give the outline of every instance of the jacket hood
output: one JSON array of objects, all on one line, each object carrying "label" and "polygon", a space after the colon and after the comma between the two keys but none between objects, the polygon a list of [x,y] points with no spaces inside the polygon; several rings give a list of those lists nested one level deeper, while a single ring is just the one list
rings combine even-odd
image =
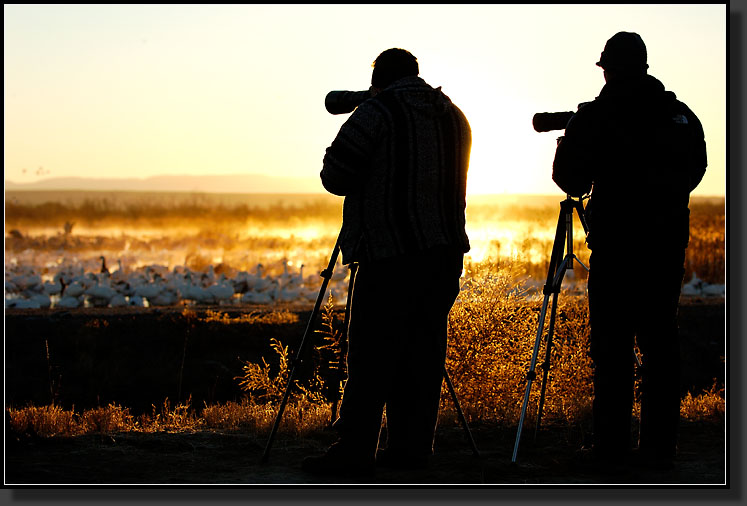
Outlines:
[{"label": "jacket hood", "polygon": [[675,92],[667,91],[663,83],[653,76],[646,74],[638,78],[616,81],[611,83],[607,83],[602,89],[598,98],[602,99],[613,98],[611,99],[627,98],[636,100],[657,101],[663,101],[672,102],[676,100]]},{"label": "jacket hood", "polygon": [[434,88],[429,85],[421,78],[417,76],[409,76],[396,81],[382,91],[381,93],[392,93],[405,103],[426,115],[439,116],[447,113],[453,105],[450,98],[441,91],[441,87]]}]

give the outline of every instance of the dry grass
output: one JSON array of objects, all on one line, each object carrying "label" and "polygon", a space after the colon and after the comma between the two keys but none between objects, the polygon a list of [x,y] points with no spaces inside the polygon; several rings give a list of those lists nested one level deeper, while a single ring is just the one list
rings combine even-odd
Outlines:
[{"label": "dry grass", "polygon": [[[278,412],[278,407],[276,403],[257,403],[246,399],[239,403],[231,402],[204,407],[202,412],[203,428],[215,430],[240,431],[256,434],[269,434]],[[323,428],[330,423],[331,413],[329,405],[311,402],[301,399],[295,399],[286,406],[278,431],[281,434],[287,434],[298,437]]]},{"label": "dry grass", "polygon": [[725,396],[724,387],[715,382],[709,391],[704,391],[696,396],[694,396],[689,391],[681,401],[680,417],[690,421],[705,421],[712,420],[723,421],[725,417]]},{"label": "dry grass", "polygon": [[[462,408],[469,422],[484,421],[510,426],[517,423],[526,383],[526,377],[536,335],[539,301],[526,301],[518,264],[505,263],[500,266],[486,262],[469,266],[470,284],[464,288],[450,315],[447,367]],[[291,361],[287,347],[273,339],[274,358],[261,364],[245,362],[242,376],[235,378],[247,395],[242,401],[206,406],[198,411],[189,401],[172,407],[168,399],[151,413],[134,418],[127,408],[111,405],[77,413],[54,406],[7,408],[11,430],[47,436],[126,431],[235,430],[258,434],[269,433],[288,380]],[[587,353],[589,326],[586,298],[560,295],[542,420],[569,425],[582,423],[590,418],[592,393],[590,360]],[[295,380],[279,432],[300,436],[325,428],[331,422],[332,404],[339,395],[340,362],[339,351],[340,331],[335,329],[332,299],[324,308],[320,332],[326,339],[323,345],[313,350],[313,372],[302,379]],[[725,411],[724,387],[715,384],[711,390],[697,395],[688,394],[681,401],[681,417],[687,420],[723,420]],[[442,423],[457,423],[456,414],[444,385]],[[541,378],[534,381],[526,421],[536,417]],[[214,311],[206,318],[229,326],[236,319]],[[545,352],[541,349],[536,371],[540,376]],[[288,318],[280,313],[273,318]]]},{"label": "dry grass", "polygon": [[[225,313],[220,311],[207,310],[204,317],[199,321],[212,322],[229,325],[234,324],[266,324],[275,325],[296,323],[299,319],[298,315],[287,310],[272,311],[266,312],[255,312],[246,314],[242,314],[232,317]],[[196,313],[190,309],[186,309],[181,312],[185,316],[191,315],[197,319]]]},{"label": "dry grass", "polygon": [[[526,300],[523,296],[525,290],[516,266],[504,265],[504,269],[497,269],[488,262],[472,267],[468,277],[477,281],[464,288],[449,317],[450,346],[447,366],[464,412],[468,419],[489,421],[512,425],[518,421],[538,326],[539,303]],[[577,297],[560,297],[551,351],[550,366],[543,415],[545,419],[560,420],[566,423],[576,423],[590,415],[591,383],[590,361],[586,352],[588,333],[588,313],[585,300]],[[529,418],[538,405],[541,380],[537,379],[531,391]],[[543,344],[535,370],[539,375],[545,355]],[[545,323],[545,332],[549,324],[549,310]]]}]

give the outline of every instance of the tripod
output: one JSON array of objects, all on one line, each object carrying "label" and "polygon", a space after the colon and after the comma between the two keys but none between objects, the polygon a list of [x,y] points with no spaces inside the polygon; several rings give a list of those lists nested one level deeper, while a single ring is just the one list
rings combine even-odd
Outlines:
[{"label": "tripod", "polygon": [[[583,206],[583,197],[575,201],[569,194],[566,199],[560,203],[560,210],[546,282],[543,289],[544,298],[539,318],[538,328],[529,369],[527,375],[527,381],[512,459],[512,463],[516,462],[521,435],[532,383],[536,378],[535,368],[539,352],[550,295],[553,297],[545,349],[545,359],[542,365],[543,374],[536,426],[535,431],[539,430],[545,398],[545,392],[550,367],[551,349],[556,313],[558,297],[563,279],[567,269],[573,269],[574,260],[578,262],[584,269],[589,270],[573,253],[573,212],[576,211],[585,233],[589,234]],[[567,253],[563,257],[564,249]]]},{"label": "tripod", "polygon": [[[321,287],[290,372],[284,394],[262,457],[260,463],[266,463],[269,459],[270,449],[279,427],[283,413],[288,401],[297,366],[303,359],[307,345],[309,335],[314,325],[331,278],[340,252],[340,235],[337,240],[327,267],[319,274],[323,279]],[[474,441],[465,417],[462,411],[452,383],[444,365],[444,377],[462,425],[475,457],[480,455]],[[358,264],[352,263],[350,279],[346,304],[344,324],[345,328],[344,332],[347,333],[350,315],[350,303]],[[347,340],[345,334],[341,340],[343,359],[345,355]],[[337,408],[337,400],[333,406],[333,419]]]}]

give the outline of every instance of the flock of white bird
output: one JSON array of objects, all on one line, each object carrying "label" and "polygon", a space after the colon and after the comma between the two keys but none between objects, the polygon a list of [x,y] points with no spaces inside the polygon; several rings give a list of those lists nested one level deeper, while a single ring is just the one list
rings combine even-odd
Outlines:
[{"label": "flock of white bird", "polygon": [[711,284],[699,279],[696,273],[693,273],[691,279],[683,285],[681,295],[690,296],[719,297],[724,297],[725,295],[726,288],[724,284]]},{"label": "flock of white bird", "polygon": [[[184,266],[178,266],[171,269],[162,265],[149,265],[126,272],[119,261],[119,269],[109,271],[104,257],[100,257],[101,267],[100,272],[84,272],[83,267],[63,266],[44,282],[39,273],[29,266],[6,266],[5,281],[5,308],[45,308],[114,307],[135,306],[148,307],[186,305],[246,305],[284,303],[311,304],[317,299],[322,283],[320,274],[304,276],[302,264],[297,271],[292,271],[287,261],[283,261],[283,272],[275,276],[265,273],[263,264],[258,264],[253,272],[239,271],[229,277],[223,272],[217,275],[212,264],[205,272],[192,270]],[[344,303],[347,297],[349,268],[338,264],[330,279],[328,291],[337,303]]]},{"label": "flock of white bird", "polygon": [[[45,308],[120,307],[131,306],[150,307],[184,305],[208,305],[225,306],[291,304],[309,305],[314,303],[318,297],[322,282],[320,274],[304,276],[304,265],[294,272],[287,261],[283,259],[283,271],[276,275],[267,274],[262,263],[256,265],[254,272],[236,271],[228,277],[224,271],[218,274],[211,264],[206,271],[194,271],[185,266],[178,266],[171,269],[162,265],[154,264],[127,271],[118,260],[119,268],[110,272],[102,255],[99,272],[85,272],[82,266],[63,266],[51,276],[45,273],[46,280],[30,266],[5,266],[5,308]],[[725,285],[706,283],[693,274],[691,279],[682,286],[682,296],[725,297]],[[333,272],[328,289],[336,303],[344,304],[347,299],[349,269],[338,263]],[[541,281],[529,280],[525,285],[527,296],[531,297],[541,292]],[[568,273],[568,282],[563,285],[573,293],[584,295],[586,286],[580,287]]]}]

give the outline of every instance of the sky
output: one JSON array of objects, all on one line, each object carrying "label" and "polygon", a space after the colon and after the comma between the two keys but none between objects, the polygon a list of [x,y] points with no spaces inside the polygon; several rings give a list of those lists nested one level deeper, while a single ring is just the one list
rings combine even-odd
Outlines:
[{"label": "sky", "polygon": [[308,192],[324,192],[318,177],[324,153],[348,115],[330,115],[323,106],[328,91],[368,89],[373,61],[381,51],[395,46],[410,50],[419,60],[421,78],[442,90],[463,110],[473,129],[473,142],[468,184],[468,193],[562,194],[550,177],[558,131],[537,134],[530,123],[535,112],[575,110],[579,103],[595,99],[605,82],[596,63],[607,39],[619,31],[639,32],[648,47],[649,73],[659,79],[697,114],[705,129],[709,163],[706,175],[693,195],[724,195],[726,187],[727,79],[727,4],[544,5],[540,4],[453,5],[443,4],[389,5],[4,5],[4,178],[19,183],[54,177],[143,178],[159,175],[262,174],[290,177],[311,177]]}]

